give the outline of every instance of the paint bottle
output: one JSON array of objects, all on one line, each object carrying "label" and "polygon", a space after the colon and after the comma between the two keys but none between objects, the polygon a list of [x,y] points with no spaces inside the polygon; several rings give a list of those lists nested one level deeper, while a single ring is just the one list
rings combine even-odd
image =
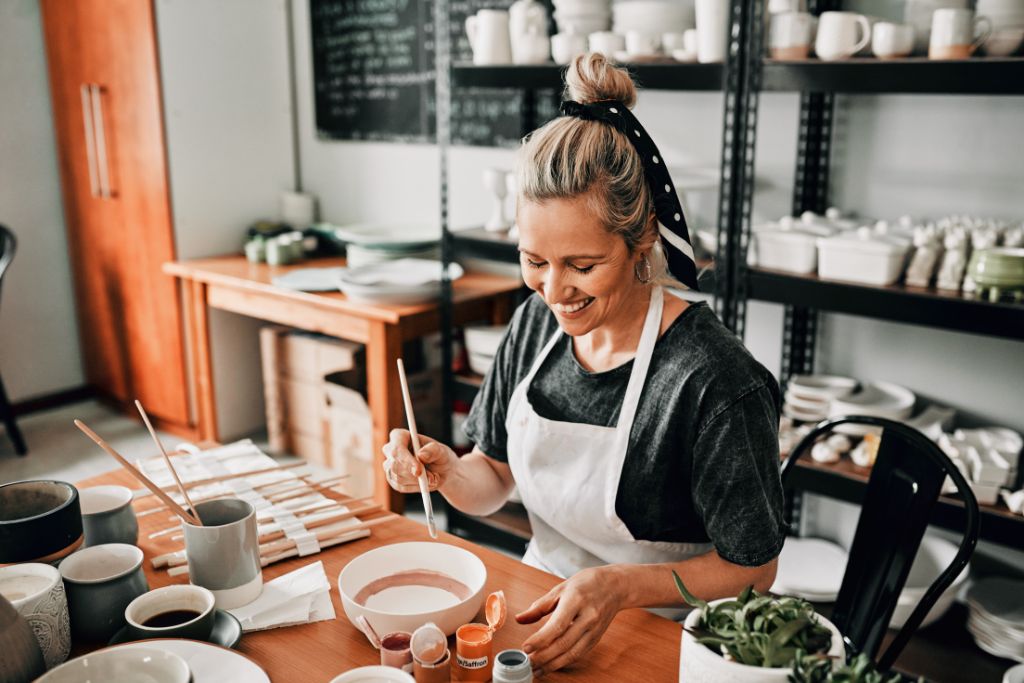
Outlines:
[{"label": "paint bottle", "polygon": [[532,665],[527,654],[521,650],[506,650],[501,652],[496,656],[492,672],[492,683],[532,683],[533,679]]},{"label": "paint bottle", "polygon": [[450,667],[451,659],[446,636],[435,624],[428,622],[416,630],[412,636],[410,647],[413,659],[413,674],[417,683],[450,683],[451,677]]},{"label": "paint bottle", "polygon": [[381,665],[397,668],[411,674],[413,670],[413,661],[410,648],[411,634],[404,632],[394,632],[383,636],[380,641]]},{"label": "paint bottle", "polygon": [[503,591],[497,591],[487,597],[484,611],[487,624],[472,623],[461,626],[456,632],[456,676],[458,681],[477,682],[485,682],[491,680],[493,635],[504,624],[507,608]]}]

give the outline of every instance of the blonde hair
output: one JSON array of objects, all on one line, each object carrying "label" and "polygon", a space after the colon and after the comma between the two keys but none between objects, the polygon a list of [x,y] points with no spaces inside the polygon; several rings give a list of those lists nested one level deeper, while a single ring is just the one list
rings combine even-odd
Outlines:
[{"label": "blonde hair", "polygon": [[[620,236],[631,253],[646,242],[654,245],[648,256],[652,270],[652,283],[671,287],[686,288],[669,273],[660,241],[652,196],[647,184],[641,159],[633,145],[620,131],[605,123],[561,115],[525,137],[517,158],[517,202],[528,201],[542,204],[551,199],[584,199],[588,207],[609,232]],[[636,86],[627,71],[612,65],[601,53],[590,53],[574,58],[566,73],[565,98],[586,104],[606,100],[617,100],[632,109],[637,98]]]}]

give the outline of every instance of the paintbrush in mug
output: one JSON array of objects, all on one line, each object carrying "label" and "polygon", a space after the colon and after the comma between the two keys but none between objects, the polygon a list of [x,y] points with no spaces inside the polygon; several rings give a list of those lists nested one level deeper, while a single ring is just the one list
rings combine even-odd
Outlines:
[{"label": "paintbrush in mug", "polygon": [[[420,443],[413,410],[403,360],[399,358],[397,363],[405,410],[413,448],[414,458],[420,449]],[[423,463],[419,463],[420,472],[417,478],[430,537],[434,539],[438,538],[429,489],[426,467]]]}]

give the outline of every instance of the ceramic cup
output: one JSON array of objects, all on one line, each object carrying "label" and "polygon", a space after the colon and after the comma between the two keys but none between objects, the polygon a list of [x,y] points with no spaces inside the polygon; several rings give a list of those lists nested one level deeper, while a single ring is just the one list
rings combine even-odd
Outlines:
[{"label": "ceramic cup", "polygon": [[[125,616],[128,632],[133,639],[156,638],[183,638],[195,640],[207,640],[212,632],[216,615],[215,598],[211,591],[200,586],[186,585],[171,585],[152,590],[134,599],[125,609]],[[180,620],[176,623],[161,625],[157,623],[147,624],[147,622],[163,615],[167,617],[176,612],[195,613],[192,618]]]},{"label": "ceramic cup", "polygon": [[887,59],[903,57],[910,55],[914,45],[914,30],[911,25],[886,22],[879,22],[873,26],[871,47],[874,55],[881,59]]},{"label": "ceramic cup", "polygon": [[991,21],[986,17],[975,17],[974,10],[964,9],[943,8],[935,11],[933,15],[928,54],[930,59],[967,59],[988,38],[992,28]]},{"label": "ceramic cup", "polygon": [[660,36],[654,33],[643,31],[631,30],[626,33],[625,38],[626,51],[631,56],[649,56],[659,52],[660,44]]},{"label": "ceramic cup", "polygon": [[248,503],[238,499],[221,499],[197,503],[195,508],[205,526],[195,526],[183,520],[185,547],[191,583],[207,588],[213,592],[218,608],[229,609],[245,605],[259,597],[263,587],[255,509]]},{"label": "ceramic cup", "polygon": [[133,496],[131,489],[121,486],[97,486],[79,490],[79,495],[86,546],[91,546],[109,543],[123,543],[133,545],[137,543],[138,525],[132,504]]},{"label": "ceramic cup", "polygon": [[148,590],[148,584],[142,569],[143,553],[138,547],[125,544],[103,544],[79,550],[63,560],[58,568],[66,586],[72,637],[75,641],[105,642],[124,625],[124,610],[131,601]]},{"label": "ceramic cup", "polygon": [[475,14],[467,17],[465,25],[467,34],[473,53],[473,63],[477,65],[499,65],[512,63],[512,54],[510,38],[509,14],[506,10],[482,9]]},{"label": "ceramic cup", "polygon": [[589,51],[602,53],[606,58],[613,59],[616,52],[624,51],[625,47],[625,39],[622,35],[609,31],[602,31],[589,34]]},{"label": "ceramic cup", "polygon": [[28,623],[39,644],[47,669],[51,668],[65,661],[70,651],[71,642],[68,606],[63,582],[59,571],[50,565],[38,563],[24,563],[0,568],[0,595],[7,599]]},{"label": "ceramic cup", "polygon": [[588,41],[586,36],[572,32],[563,32],[551,36],[551,51],[553,60],[559,64],[569,64],[575,57],[586,53],[588,48]]},{"label": "ceramic cup", "polygon": [[815,20],[814,16],[805,12],[783,12],[772,15],[769,34],[769,46],[771,58],[779,60],[795,60],[807,58],[814,40]]},{"label": "ceramic cup", "polygon": [[665,54],[670,54],[676,50],[685,50],[685,36],[683,32],[668,32],[663,34],[662,33],[661,46]]},{"label": "ceramic cup", "polygon": [[700,63],[710,63],[723,62],[726,54],[726,38],[730,3],[720,0],[696,0],[695,7],[695,13],[697,36],[697,58]]},{"label": "ceramic cup", "polygon": [[82,520],[77,489],[69,483],[49,480],[30,480],[0,485],[0,564],[10,564],[22,562],[39,562],[55,564],[79,548],[83,542]]},{"label": "ceramic cup", "polygon": [[866,16],[851,12],[837,12],[829,11],[821,14],[819,18],[817,34],[815,42],[815,51],[819,59],[826,61],[846,59],[852,56],[868,45],[871,39],[871,24]]}]

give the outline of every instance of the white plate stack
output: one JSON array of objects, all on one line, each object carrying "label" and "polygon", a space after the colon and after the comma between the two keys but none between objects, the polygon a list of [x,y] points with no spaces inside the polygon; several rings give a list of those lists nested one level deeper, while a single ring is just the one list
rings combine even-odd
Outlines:
[{"label": "white plate stack", "polygon": [[967,627],[980,648],[993,655],[1024,662],[1024,581],[1005,578],[987,578],[970,585],[966,596],[969,612]]},{"label": "white plate stack", "polygon": [[608,30],[611,24],[611,15],[610,0],[553,0],[554,8],[554,18],[559,32],[587,36],[591,33]]},{"label": "white plate stack", "polygon": [[[829,415],[830,419],[848,415],[859,415],[883,418],[901,422],[911,416],[916,399],[914,393],[901,386],[887,382],[878,381],[867,384],[857,393],[832,400]],[[853,436],[863,436],[868,433],[881,433],[878,428],[852,424],[846,424],[836,427],[836,432]]]},{"label": "white plate stack", "polygon": [[857,381],[851,378],[827,375],[795,375],[790,379],[784,399],[783,414],[792,419],[805,422],[819,422],[829,417],[833,400],[849,396],[857,387]]},{"label": "white plate stack", "polygon": [[987,17],[991,25],[991,32],[983,43],[986,54],[990,56],[1009,56],[1019,52],[1024,40],[1024,0],[977,0],[977,15]]},{"label": "white plate stack", "polygon": [[838,595],[847,564],[848,553],[836,544],[819,538],[807,538],[787,537],[779,558],[776,579],[770,590],[775,594],[799,597],[814,602],[834,602]]},{"label": "white plate stack", "polygon": [[[365,303],[400,305],[418,303],[434,300],[441,296],[442,262],[433,260],[402,259],[346,269],[337,278],[338,288],[353,301]],[[448,277],[453,281],[461,277],[465,272],[456,262],[448,265]]]}]

